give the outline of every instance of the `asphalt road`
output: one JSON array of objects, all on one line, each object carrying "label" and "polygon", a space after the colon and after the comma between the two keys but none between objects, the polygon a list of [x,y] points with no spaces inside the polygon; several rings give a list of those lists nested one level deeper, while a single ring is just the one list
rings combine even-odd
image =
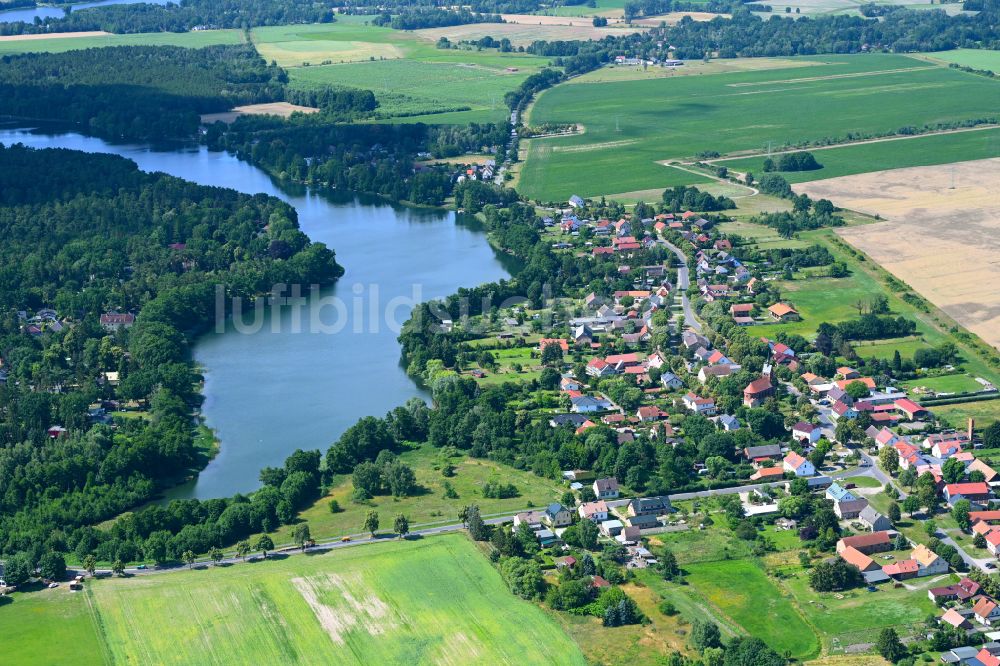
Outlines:
[{"label": "asphalt road", "polygon": [[679,261],[677,284],[677,288],[681,295],[682,302],[682,306],[686,324],[697,333],[702,333],[702,327],[700,323],[697,319],[691,307],[687,292],[690,286],[689,271],[685,255],[680,249],[669,242],[661,239],[661,242],[673,252]]}]

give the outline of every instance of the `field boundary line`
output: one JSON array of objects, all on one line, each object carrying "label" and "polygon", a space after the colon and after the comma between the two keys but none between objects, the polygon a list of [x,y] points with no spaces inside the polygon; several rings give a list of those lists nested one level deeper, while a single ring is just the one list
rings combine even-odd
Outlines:
[{"label": "field boundary line", "polygon": [[725,156],[692,161],[688,158],[676,158],[661,160],[660,164],[664,164],[675,161],[688,165],[699,163],[713,164],[723,162],[801,152],[806,151],[810,152],[886,142],[912,140],[929,137],[980,131],[986,131],[1000,129],[1000,124],[996,123],[978,125],[971,127],[956,128],[909,135],[896,135],[818,146],[806,146],[794,148],[789,148],[767,152],[762,150],[742,153],[736,153]]},{"label": "field boundary line", "polygon": [[923,71],[935,69],[941,69],[940,65],[930,64],[931,65],[864,72],[858,72],[838,74],[833,74],[825,76],[789,79],[755,82],[744,82],[724,84],[728,87],[746,87],[763,86],[778,83],[794,83],[856,78],[917,71]]},{"label": "field boundary line", "polygon": [[101,649],[101,654],[105,664],[110,666],[114,664],[113,656],[102,616],[93,598],[92,588],[88,584],[82,592],[85,596],[88,610],[88,614],[94,627]]}]

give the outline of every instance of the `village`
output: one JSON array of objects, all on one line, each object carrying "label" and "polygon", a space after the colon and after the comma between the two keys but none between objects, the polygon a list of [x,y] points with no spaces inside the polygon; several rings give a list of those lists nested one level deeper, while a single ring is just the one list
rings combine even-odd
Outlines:
[{"label": "village", "polygon": [[[960,429],[938,418],[919,400],[947,397],[896,385],[890,364],[843,356],[841,342],[819,351],[801,335],[787,333],[780,325],[803,321],[793,299],[776,289],[774,280],[797,270],[795,251],[783,266],[744,248],[718,229],[725,217],[687,212],[658,212],[639,219],[626,212],[617,220],[588,215],[590,203],[573,196],[568,207],[545,216],[543,222],[553,251],[592,263],[606,285],[569,302],[564,299],[540,307],[518,306],[489,319],[492,335],[475,342],[491,356],[489,365],[477,364],[467,370],[478,381],[536,381],[554,393],[561,407],[545,417],[552,428],[566,428],[585,441],[589,429],[611,428],[620,446],[641,440],[677,449],[703,424],[726,444],[711,455],[696,455],[687,486],[654,496],[629,493],[631,479],[597,478],[589,470],[564,470],[563,477],[570,490],[563,502],[516,515],[512,531],[527,528],[554,559],[555,572],[575,565],[583,551],[562,541],[562,534],[579,521],[593,522],[602,541],[625,548],[627,569],[659,568],[659,549],[677,533],[713,530],[708,512],[733,512],[731,498],[738,498],[737,521],[750,521],[759,531],[797,534],[811,555],[800,554],[813,572],[822,563],[841,562],[857,576],[830,590],[858,588],[874,595],[885,589],[913,589],[914,598],[927,597],[938,608],[933,624],[913,634],[912,627],[898,627],[905,641],[931,638],[944,630],[949,639],[934,638],[944,664],[1000,664],[1000,634],[992,628],[1000,618],[1000,585],[983,583],[1000,559],[999,473],[977,451],[985,446],[972,418]],[[813,541],[815,517],[800,508],[803,495],[827,507],[834,516],[825,548]],[[832,259],[814,250],[800,265],[837,268]],[[997,389],[983,379],[980,392],[987,400]],[[927,579],[932,587],[911,588],[915,579]],[[890,314],[877,303],[868,315]],[[608,584],[596,574],[594,588]]]}]

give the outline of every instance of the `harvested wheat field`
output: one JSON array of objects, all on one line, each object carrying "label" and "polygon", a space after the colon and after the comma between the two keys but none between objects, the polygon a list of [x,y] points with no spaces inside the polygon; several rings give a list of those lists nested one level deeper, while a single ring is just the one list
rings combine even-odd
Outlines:
[{"label": "harvested wheat field", "polygon": [[79,31],[77,32],[26,34],[0,36],[0,41],[6,42],[19,41],[32,41],[52,39],[69,39],[83,37],[96,37],[107,36],[112,34],[104,31]]},{"label": "harvested wheat field", "polygon": [[296,105],[285,102],[276,102],[272,103],[265,103],[236,107],[228,112],[201,115],[201,123],[209,124],[220,121],[227,123],[234,122],[238,117],[248,115],[270,115],[285,118],[290,117],[295,111],[308,114],[320,112],[317,108]]},{"label": "harvested wheat field", "polygon": [[518,22],[496,23],[482,23],[415,30],[415,34],[434,42],[443,36],[453,41],[464,40],[477,40],[488,35],[496,39],[508,38],[514,46],[526,46],[537,40],[553,41],[558,40],[599,40],[609,35],[624,35],[642,31],[637,27],[616,27],[612,24],[608,27],[594,28],[589,18],[584,25],[580,19],[560,17],[525,15],[510,15]]},{"label": "harvested wheat field", "polygon": [[803,183],[793,186],[796,192],[805,193],[814,198],[828,198],[839,206],[883,217],[886,222],[838,230],[841,235],[991,345],[1000,347],[1000,214],[1000,157],[945,165],[897,169]]}]

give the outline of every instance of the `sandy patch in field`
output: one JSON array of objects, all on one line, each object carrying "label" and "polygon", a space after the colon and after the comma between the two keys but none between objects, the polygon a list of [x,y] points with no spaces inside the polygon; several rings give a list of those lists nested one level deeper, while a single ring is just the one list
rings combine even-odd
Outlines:
[{"label": "sandy patch in field", "polygon": [[663,15],[633,20],[633,25],[657,27],[662,23],[672,26],[677,24],[685,17],[689,17],[695,21],[709,21],[717,17],[727,19],[731,18],[731,14],[717,14],[706,12],[695,12],[671,12]]},{"label": "sandy patch in field", "polygon": [[1000,195],[996,189],[1000,179],[1000,157],[945,165],[898,169],[809,182],[793,185],[794,191],[816,198],[828,198],[839,206],[886,218],[887,222],[841,229],[837,232],[992,346],[1000,346],[1000,218]]},{"label": "sandy patch in field", "polygon": [[273,102],[235,107],[233,111],[201,115],[201,123],[209,124],[219,121],[230,123],[240,116],[251,115],[272,115],[285,118],[289,117],[295,112],[300,112],[308,114],[318,113],[321,109],[296,105],[285,102]]},{"label": "sandy patch in field", "polygon": [[102,31],[82,31],[78,32],[49,33],[35,34],[26,34],[20,35],[0,36],[0,42],[25,41],[72,38],[83,37],[92,37],[107,36],[112,33]]},{"label": "sandy patch in field", "polygon": [[475,40],[488,36],[498,39],[507,38],[516,46],[526,46],[537,40],[599,40],[609,35],[624,35],[639,32],[646,28],[636,27],[612,27],[594,28],[590,19],[581,19],[577,17],[564,17],[521,15],[506,15],[517,20],[504,23],[484,23],[424,29],[414,31],[419,37],[436,42],[442,35],[452,41]]},{"label": "sandy patch in field", "polygon": [[[334,574],[327,574],[318,576],[293,578],[289,580],[313,611],[318,621],[334,643],[342,646],[345,642],[345,633],[357,627],[362,628],[374,637],[396,627],[396,622],[389,616],[390,610],[387,604],[371,593],[360,598],[355,596],[355,592],[367,590],[361,576],[353,576],[350,581]],[[337,592],[344,602],[335,608],[324,603],[319,596]]]}]

